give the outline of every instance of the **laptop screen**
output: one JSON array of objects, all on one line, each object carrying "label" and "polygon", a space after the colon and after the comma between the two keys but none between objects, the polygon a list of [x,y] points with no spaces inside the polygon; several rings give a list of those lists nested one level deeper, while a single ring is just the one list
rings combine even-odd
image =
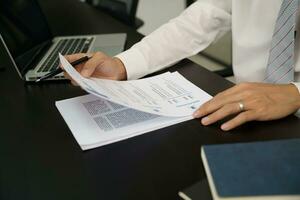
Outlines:
[{"label": "laptop screen", "polygon": [[31,49],[36,46],[51,38],[51,34],[48,28],[48,25],[44,16],[41,9],[38,4],[35,0],[0,0],[0,32],[13,58],[15,59]]}]

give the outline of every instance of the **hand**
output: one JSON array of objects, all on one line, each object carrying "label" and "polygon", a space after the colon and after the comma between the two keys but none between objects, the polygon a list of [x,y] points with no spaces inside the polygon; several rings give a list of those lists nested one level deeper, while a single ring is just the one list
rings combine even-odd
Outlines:
[{"label": "hand", "polygon": [[[117,58],[113,58],[108,56],[103,53],[99,52],[94,53],[90,56],[92,56],[87,62],[77,66],[76,69],[81,75],[88,78],[88,77],[92,77],[105,79],[118,80],[125,80],[127,79],[126,70],[124,65],[121,60]],[[85,56],[87,54],[76,54],[72,55],[69,55],[65,56],[66,58],[70,63],[81,58]],[[67,73],[65,73],[65,77],[71,80],[74,85],[76,85],[76,84]]]},{"label": "hand", "polygon": [[[228,131],[250,121],[264,121],[280,119],[289,115],[297,111],[300,107],[300,95],[298,89],[292,84],[280,85],[256,83],[242,83],[227,90],[217,95],[212,99],[200,107],[194,114],[195,119],[204,117],[201,121],[203,125],[210,125],[226,117],[233,116],[232,118],[221,126],[221,130]],[[240,107],[240,102],[244,106]]]}]

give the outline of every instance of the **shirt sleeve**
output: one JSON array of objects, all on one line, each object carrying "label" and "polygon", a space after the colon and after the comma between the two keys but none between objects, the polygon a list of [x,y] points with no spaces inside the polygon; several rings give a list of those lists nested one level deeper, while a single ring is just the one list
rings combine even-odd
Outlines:
[{"label": "shirt sleeve", "polygon": [[[294,82],[293,84],[298,88],[299,94],[300,96],[300,82]],[[300,118],[300,108],[295,114],[296,116]]]},{"label": "shirt sleeve", "polygon": [[146,37],[136,44],[130,49],[116,56],[124,63],[127,73],[127,79],[137,79],[153,72],[160,70],[173,64],[182,59],[196,54],[210,45],[211,43],[219,38],[231,28],[231,0],[202,0],[194,3],[188,8],[178,17],[170,21]]}]

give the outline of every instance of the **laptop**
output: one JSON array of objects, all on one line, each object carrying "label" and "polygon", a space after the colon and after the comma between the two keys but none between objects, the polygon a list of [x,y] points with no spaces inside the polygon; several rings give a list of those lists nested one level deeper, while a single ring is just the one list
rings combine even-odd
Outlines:
[{"label": "laptop", "polygon": [[[99,51],[103,52],[111,56],[113,56],[123,51],[126,40],[126,33],[95,35],[83,35],[71,36],[53,37],[41,8],[36,0],[0,0],[0,52],[5,52],[0,54],[2,60],[4,56],[16,69],[20,77],[26,81],[35,81],[46,74],[54,70],[59,66],[58,53],[65,55],[79,53],[87,53]],[[54,80],[65,79],[62,73],[48,80]]]}]

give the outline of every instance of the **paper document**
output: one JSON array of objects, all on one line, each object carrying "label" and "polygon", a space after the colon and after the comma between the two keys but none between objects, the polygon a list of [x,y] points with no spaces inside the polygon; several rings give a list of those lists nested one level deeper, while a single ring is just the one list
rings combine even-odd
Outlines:
[{"label": "paper document", "polygon": [[60,55],[60,60],[63,67],[66,71],[84,90],[101,98],[129,107],[145,112],[167,116],[180,117],[187,116],[191,116],[196,109],[205,102],[209,100],[211,96],[187,80],[177,72],[173,73],[168,72],[161,75],[143,79],[130,81],[116,81],[92,78],[88,79],[81,76],[68,62],[64,57]]},{"label": "paper document", "polygon": [[57,107],[82,149],[85,150],[101,146],[132,137],[175,124],[192,119],[193,112],[212,97],[208,94],[187,80],[177,72],[173,73],[168,72],[157,76],[138,80],[128,81],[117,81],[98,79],[94,78],[88,79],[81,76],[68,62],[64,57],[60,55],[61,64],[69,75],[85,90],[91,94],[89,95],[56,102]]},{"label": "paper document", "polygon": [[101,146],[125,139],[175,124],[192,119],[192,117],[167,117],[139,111],[134,109],[130,108],[105,100],[93,95],[85,95],[87,96],[78,97],[66,100],[56,102],[56,105],[77,141],[83,150],[85,150]]}]

